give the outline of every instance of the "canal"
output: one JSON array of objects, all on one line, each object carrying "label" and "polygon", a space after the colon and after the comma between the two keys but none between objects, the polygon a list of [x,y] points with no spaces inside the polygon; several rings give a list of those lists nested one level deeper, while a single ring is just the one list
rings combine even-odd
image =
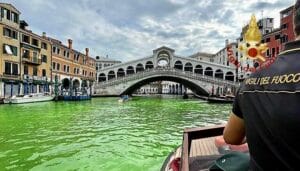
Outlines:
[{"label": "canal", "polygon": [[224,123],[231,108],[231,105],[209,104],[203,101],[196,99],[183,100],[182,98],[173,96],[161,96],[157,97],[136,97],[125,103],[118,103],[117,98],[95,98],[90,101],[78,102],[52,102],[12,105],[0,105],[0,170],[81,170],[114,171],[155,171],[159,170],[164,160],[170,152],[177,146],[181,144],[183,128],[188,127],[203,126]]}]

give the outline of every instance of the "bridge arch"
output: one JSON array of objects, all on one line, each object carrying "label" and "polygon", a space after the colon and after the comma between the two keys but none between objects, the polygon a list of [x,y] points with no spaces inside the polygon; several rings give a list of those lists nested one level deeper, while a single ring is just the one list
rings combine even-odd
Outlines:
[{"label": "bridge arch", "polygon": [[227,73],[226,71],[225,80],[231,81],[234,81],[234,75],[231,71],[228,71]]},{"label": "bridge arch", "polygon": [[134,68],[133,66],[128,66],[126,70],[126,74],[128,75],[133,74],[135,73]]},{"label": "bridge arch", "polygon": [[106,81],[106,77],[105,73],[100,73],[98,77],[98,82],[102,82]]},{"label": "bridge arch", "polygon": [[224,74],[222,70],[221,69],[217,69],[215,72],[215,78],[224,79]]},{"label": "bridge arch", "polygon": [[203,70],[202,65],[196,65],[194,71],[194,73],[201,74],[203,74]]},{"label": "bridge arch", "polygon": [[213,76],[213,69],[210,67],[206,67],[204,73],[204,75],[211,76]]},{"label": "bridge arch", "polygon": [[186,63],[184,67],[184,71],[194,72],[193,71],[193,65],[189,62],[187,63]]},{"label": "bridge arch", "polygon": [[176,69],[183,70],[183,66],[182,62],[178,60],[178,61],[175,62],[174,67]]},{"label": "bridge arch", "polygon": [[145,69],[150,69],[154,68],[153,62],[151,61],[147,61],[145,67]]},{"label": "bridge arch", "polygon": [[144,71],[144,67],[143,64],[140,63],[136,65],[136,73]]},{"label": "bridge arch", "polygon": [[[144,85],[148,84],[152,82],[161,81],[170,81],[178,83],[183,85],[188,88],[195,93],[199,95],[208,95],[209,93],[206,89],[197,84],[192,81],[191,81],[186,78],[176,76],[160,75],[155,75],[153,76],[144,78],[133,84],[128,86],[126,89],[121,92],[121,95],[128,94],[132,94],[136,90]],[[175,91],[175,87],[176,86],[172,87]]]},{"label": "bridge arch", "polygon": [[112,79],[116,77],[115,72],[111,70],[111,71],[108,72],[108,80]]}]

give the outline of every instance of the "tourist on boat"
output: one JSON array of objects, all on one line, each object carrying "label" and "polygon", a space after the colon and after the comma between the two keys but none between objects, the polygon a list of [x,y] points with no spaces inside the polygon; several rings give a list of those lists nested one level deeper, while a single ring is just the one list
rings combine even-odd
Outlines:
[{"label": "tourist on boat", "polygon": [[294,18],[296,41],[287,43],[284,49],[279,55],[274,63],[267,68],[262,69],[252,74],[250,78],[246,79],[238,91],[233,105],[233,109],[223,135],[226,142],[230,144],[240,144],[244,142],[246,136],[249,147],[250,157],[250,170],[299,170],[300,154],[299,136],[300,132],[300,52],[300,0],[297,0],[295,5]]}]

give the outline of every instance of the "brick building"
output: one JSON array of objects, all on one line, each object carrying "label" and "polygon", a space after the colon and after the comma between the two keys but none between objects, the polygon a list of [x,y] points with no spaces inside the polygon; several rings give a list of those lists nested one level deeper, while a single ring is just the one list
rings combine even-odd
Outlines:
[{"label": "brick building", "polygon": [[280,12],[280,24],[281,36],[282,48],[283,48],[285,43],[288,42],[293,41],[295,40],[294,27],[293,17],[294,13],[294,6],[291,6],[285,9]]},{"label": "brick building", "polygon": [[281,36],[281,31],[278,27],[277,29],[275,29],[271,32],[267,34],[263,35],[262,39],[262,43],[267,43],[268,47],[268,49],[265,54],[265,57],[268,58],[272,57],[276,57],[282,49]]},{"label": "brick building", "polygon": [[290,6],[280,12],[280,28],[275,29],[271,32],[265,34],[264,33],[262,42],[267,44],[268,46],[268,50],[266,52],[265,56],[269,58],[272,57],[276,58],[279,53],[283,50],[285,43],[296,40],[295,39],[294,31],[293,14],[293,6]]}]

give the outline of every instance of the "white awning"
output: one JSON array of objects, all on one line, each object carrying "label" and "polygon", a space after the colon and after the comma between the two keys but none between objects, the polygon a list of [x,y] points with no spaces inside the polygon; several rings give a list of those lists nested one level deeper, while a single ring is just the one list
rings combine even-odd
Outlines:
[{"label": "white awning", "polygon": [[13,53],[11,47],[9,45],[5,45],[5,49],[6,53],[12,55]]}]

